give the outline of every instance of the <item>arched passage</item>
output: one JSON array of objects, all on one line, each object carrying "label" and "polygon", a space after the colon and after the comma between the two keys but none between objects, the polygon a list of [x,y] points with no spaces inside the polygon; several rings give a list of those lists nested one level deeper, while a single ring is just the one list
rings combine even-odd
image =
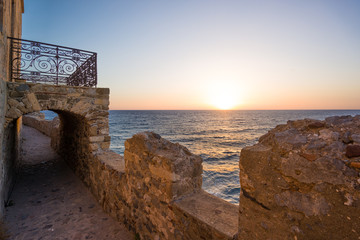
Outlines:
[{"label": "arched passage", "polygon": [[[10,233],[14,239],[38,239],[42,238],[47,239],[104,239],[118,239],[117,232],[125,230],[119,224],[104,213],[94,197],[90,193],[79,178],[74,173],[60,156],[56,154],[50,146],[50,138],[39,131],[25,124],[31,122],[33,126],[48,134],[51,132],[42,127],[54,121],[46,120],[38,116],[23,116],[22,139],[21,143],[22,155],[21,161],[22,165],[18,174],[15,186],[10,198],[10,204],[6,209],[6,222]],[[78,135],[76,119],[74,125],[67,133],[71,140]],[[72,158],[70,162],[77,166],[77,158]],[[74,149],[78,146],[78,142],[70,141],[74,145]],[[70,118],[69,123],[74,123],[74,119]],[[65,128],[67,124],[62,124]]]},{"label": "arched passage", "polygon": [[[108,150],[110,143],[108,120],[109,89],[99,88],[75,87],[25,83],[16,83],[8,82],[6,90],[7,94],[5,109],[6,108],[3,139],[1,160],[2,164],[0,183],[3,190],[0,200],[5,201],[8,197],[8,193],[12,186],[19,162],[19,142],[23,115],[44,110],[50,110],[55,112],[59,115],[60,121],[60,132],[58,138],[60,140],[56,150],[69,164],[85,183],[89,177],[88,165],[91,164],[90,155],[95,154],[99,150]],[[1,203],[1,212],[4,213],[4,205]]]},{"label": "arched passage", "polygon": [[[108,121],[109,89],[60,86],[54,86],[38,84],[7,83],[7,108],[4,127],[9,137],[3,140],[8,146],[3,156],[9,160],[5,171],[9,176],[8,184],[9,189],[18,169],[19,159],[13,150],[19,149],[19,143],[23,115],[34,112],[45,110],[50,110],[58,114],[60,121],[59,130],[55,136],[50,136],[58,140],[54,147],[55,149],[67,163],[62,165],[59,161],[46,165],[34,166],[35,174],[29,177],[43,177],[39,180],[33,180],[38,184],[31,188],[36,198],[29,201],[34,204],[33,208],[39,207],[35,204],[48,204],[60,199],[61,204],[52,206],[52,210],[45,214],[54,213],[54,216],[49,216],[49,220],[56,216],[56,223],[50,222],[43,218],[40,225],[42,233],[49,231],[52,237],[56,237],[56,229],[62,229],[56,224],[60,223],[71,226],[67,238],[72,239],[79,238],[83,239],[88,238],[101,239],[103,235],[108,239],[119,239],[118,233],[126,239],[134,238],[123,227],[104,214],[95,201],[91,203],[92,196],[74,188],[66,190],[61,187],[57,187],[52,177],[57,176],[66,181],[65,185],[75,181],[71,178],[72,171],[77,175],[76,179],[81,179],[94,193],[94,187],[90,184],[94,180],[93,165],[100,164],[94,157],[97,153],[108,149],[110,144]],[[73,170],[61,177],[67,164]],[[41,212],[49,209],[45,205],[37,210]],[[61,208],[66,201],[71,203],[69,207]],[[32,238],[32,235],[25,235],[26,239]],[[28,218],[30,214],[19,217]],[[80,197],[85,198],[86,200],[79,201]],[[37,190],[36,186],[45,188]],[[92,211],[97,208],[97,214]],[[65,212],[68,208],[71,212]],[[60,214],[66,215],[57,217]],[[81,214],[86,214],[75,218]],[[90,235],[85,233],[90,231]],[[33,181],[24,181],[28,183]]]}]

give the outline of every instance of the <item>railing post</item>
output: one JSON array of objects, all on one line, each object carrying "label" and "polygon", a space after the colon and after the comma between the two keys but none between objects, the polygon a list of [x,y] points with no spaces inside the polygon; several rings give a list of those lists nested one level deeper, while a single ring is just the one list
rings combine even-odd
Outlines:
[{"label": "railing post", "polygon": [[59,58],[58,51],[58,47],[56,47],[56,85],[60,85],[58,84],[58,80],[59,66]]},{"label": "railing post", "polygon": [[9,39],[10,41],[10,45],[9,60],[9,70],[10,76],[9,81],[12,82],[13,82],[13,39]]},{"label": "railing post", "polygon": [[95,86],[97,86],[97,53],[93,54],[95,55],[94,59],[95,57],[95,74],[94,72],[95,76]]}]

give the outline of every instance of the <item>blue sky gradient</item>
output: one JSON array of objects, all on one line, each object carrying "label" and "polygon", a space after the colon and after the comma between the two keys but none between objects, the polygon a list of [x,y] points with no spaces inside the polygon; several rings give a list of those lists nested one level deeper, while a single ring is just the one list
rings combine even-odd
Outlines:
[{"label": "blue sky gradient", "polygon": [[231,109],[360,109],[360,1],[352,0],[334,1],[330,0],[300,1],[279,0],[231,1],[196,0],[170,1],[118,1],[112,0],[102,1],[68,0],[60,1],[38,0],[25,0],[25,12],[23,16],[23,38],[98,52],[99,87],[109,87],[111,91],[111,109],[214,109],[221,108],[215,102],[232,101]]}]

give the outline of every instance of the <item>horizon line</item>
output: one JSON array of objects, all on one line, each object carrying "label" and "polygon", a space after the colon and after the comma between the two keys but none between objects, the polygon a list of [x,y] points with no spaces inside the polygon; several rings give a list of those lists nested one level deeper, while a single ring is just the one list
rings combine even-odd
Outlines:
[{"label": "horizon line", "polygon": [[225,110],[221,109],[109,109],[109,111],[360,111],[360,107],[359,109],[229,109]]}]

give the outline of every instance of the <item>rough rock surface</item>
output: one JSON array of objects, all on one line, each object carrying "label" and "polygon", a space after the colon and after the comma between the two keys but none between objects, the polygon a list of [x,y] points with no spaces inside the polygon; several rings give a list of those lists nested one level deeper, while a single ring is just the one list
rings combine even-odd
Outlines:
[{"label": "rough rock surface", "polygon": [[258,144],[242,149],[240,163],[240,180],[241,186],[239,214],[239,239],[360,239],[360,145],[360,117],[343,116],[341,117],[330,117],[323,121],[312,120],[308,119],[295,121],[290,121],[285,125],[278,126],[267,134],[261,137]]},{"label": "rough rock surface", "polygon": [[135,227],[143,239],[181,239],[182,234],[176,227],[175,222],[177,217],[172,210],[172,201],[184,196],[201,191],[202,177],[202,160],[200,157],[190,153],[188,149],[178,144],[172,143],[162,138],[157,134],[149,132],[135,134],[132,138],[125,141],[125,169],[127,177],[127,184],[129,191],[125,193],[125,199],[131,206],[131,213],[136,220]]}]

